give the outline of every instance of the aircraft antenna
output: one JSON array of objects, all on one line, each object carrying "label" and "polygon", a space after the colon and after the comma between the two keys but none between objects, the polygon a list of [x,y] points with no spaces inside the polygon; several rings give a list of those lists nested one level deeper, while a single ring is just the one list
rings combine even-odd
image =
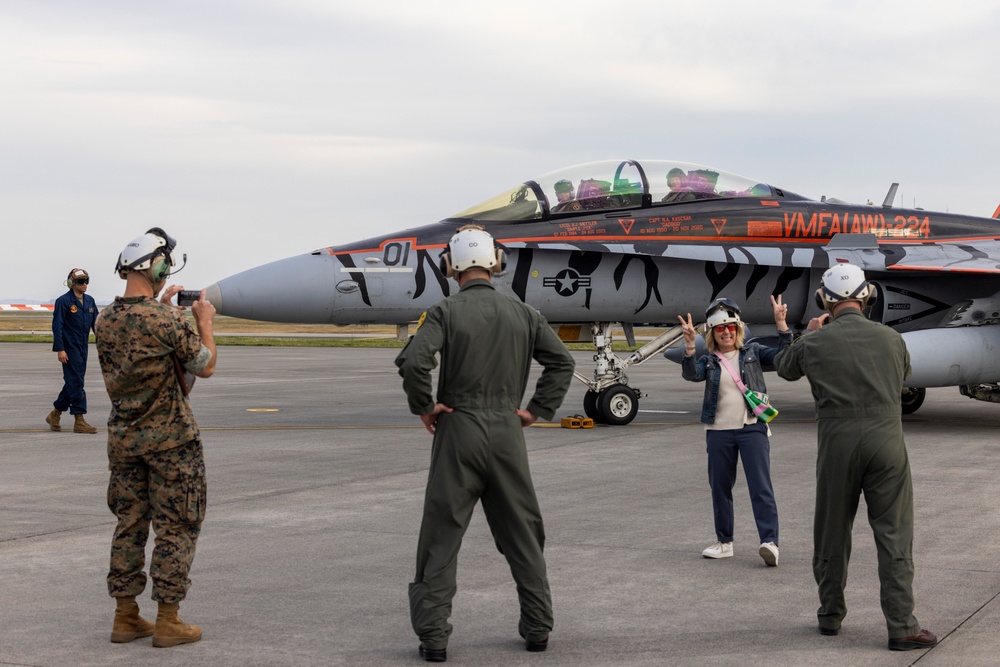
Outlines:
[{"label": "aircraft antenna", "polygon": [[891,208],[893,204],[898,187],[899,183],[892,183],[886,196],[883,202],[882,206],[886,208]]}]

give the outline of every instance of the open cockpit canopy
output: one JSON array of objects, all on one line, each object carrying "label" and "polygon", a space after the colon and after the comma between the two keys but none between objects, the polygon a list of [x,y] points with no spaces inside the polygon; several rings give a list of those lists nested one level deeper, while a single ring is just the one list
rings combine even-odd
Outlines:
[{"label": "open cockpit canopy", "polygon": [[608,160],[578,165],[551,172],[513,187],[484,202],[453,215],[450,219],[470,219],[496,221],[532,221],[589,211],[608,211],[656,206],[708,199],[753,198],[767,198],[789,195],[766,184],[716,169],[690,163],[667,161]]}]

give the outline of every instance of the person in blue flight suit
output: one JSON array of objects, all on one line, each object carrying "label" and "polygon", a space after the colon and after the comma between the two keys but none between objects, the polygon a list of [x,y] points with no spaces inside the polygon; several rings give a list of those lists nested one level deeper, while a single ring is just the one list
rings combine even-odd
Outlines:
[{"label": "person in blue flight suit", "polygon": [[89,275],[84,269],[74,268],[70,272],[65,283],[69,291],[57,299],[54,306],[52,327],[53,335],[53,349],[63,369],[64,385],[45,420],[52,431],[62,431],[60,420],[62,412],[69,410],[75,419],[73,433],[95,434],[98,430],[86,422],[84,416],[87,412],[87,403],[84,382],[88,356],[89,338],[98,313],[95,300],[86,293],[89,283]]}]

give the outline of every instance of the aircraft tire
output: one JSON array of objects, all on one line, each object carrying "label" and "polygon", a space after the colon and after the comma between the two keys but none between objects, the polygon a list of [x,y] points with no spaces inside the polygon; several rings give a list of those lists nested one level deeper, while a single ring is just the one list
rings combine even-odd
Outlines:
[{"label": "aircraft tire", "polygon": [[598,408],[601,421],[609,425],[624,425],[630,423],[635,417],[638,411],[638,394],[625,384],[616,384],[602,391],[598,397]]},{"label": "aircraft tire", "polygon": [[901,398],[902,408],[902,414],[913,414],[920,408],[925,399],[926,393],[926,388],[910,388],[904,387]]},{"label": "aircraft tire", "polygon": [[599,423],[604,423],[601,418],[598,406],[599,393],[592,390],[587,390],[583,399],[583,407],[585,415]]}]

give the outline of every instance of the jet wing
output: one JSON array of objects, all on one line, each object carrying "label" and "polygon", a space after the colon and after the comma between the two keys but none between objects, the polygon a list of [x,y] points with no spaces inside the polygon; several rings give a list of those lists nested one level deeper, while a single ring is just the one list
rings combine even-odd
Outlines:
[{"label": "jet wing", "polygon": [[935,271],[965,273],[1000,274],[1000,239],[972,240],[968,242],[956,242],[908,245],[903,247],[903,257],[888,268],[895,270]]},{"label": "jet wing", "polygon": [[1000,239],[988,237],[950,239],[932,242],[924,241],[885,240],[880,243],[873,234],[838,234],[833,237],[825,249],[831,260],[831,265],[835,262],[852,262],[867,271],[885,272],[890,271],[926,271],[983,274],[1000,274]]}]

